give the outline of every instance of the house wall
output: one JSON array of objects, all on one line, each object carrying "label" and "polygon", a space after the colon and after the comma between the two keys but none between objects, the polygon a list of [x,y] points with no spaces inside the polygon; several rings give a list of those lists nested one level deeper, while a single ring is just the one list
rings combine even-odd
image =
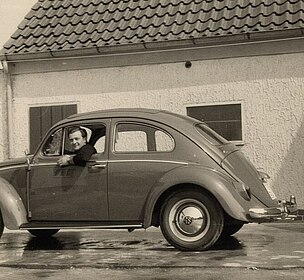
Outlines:
[{"label": "house wall", "polygon": [[29,106],[40,106],[47,105],[77,103],[79,112],[118,107],[143,107],[164,109],[185,114],[187,105],[239,101],[243,101],[244,140],[245,144],[242,149],[257,167],[263,167],[271,177],[271,184],[278,197],[285,198],[294,193],[297,197],[299,205],[303,208],[304,204],[304,170],[304,119],[303,115],[304,93],[304,75],[303,71],[304,59],[304,53],[295,54],[249,57],[199,61],[192,61],[192,68],[186,68],[184,63],[177,63],[154,65],[58,72],[16,75],[12,77],[13,99],[13,126],[11,130],[14,139],[12,156],[22,155],[24,149],[29,147]]},{"label": "house wall", "polygon": [[7,117],[6,108],[6,94],[5,79],[4,72],[1,68],[0,71],[0,160],[4,160],[7,156],[7,152],[8,152],[6,148],[7,144],[7,134],[6,115]]}]

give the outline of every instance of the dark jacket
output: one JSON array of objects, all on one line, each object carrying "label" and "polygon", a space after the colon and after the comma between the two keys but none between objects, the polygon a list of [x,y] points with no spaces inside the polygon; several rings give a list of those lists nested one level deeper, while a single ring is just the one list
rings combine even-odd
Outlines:
[{"label": "dark jacket", "polygon": [[98,152],[96,150],[92,145],[88,144],[87,144],[85,145],[75,152],[77,154],[73,157],[73,161],[74,165],[81,166],[85,166],[87,161],[89,161],[92,155]]}]

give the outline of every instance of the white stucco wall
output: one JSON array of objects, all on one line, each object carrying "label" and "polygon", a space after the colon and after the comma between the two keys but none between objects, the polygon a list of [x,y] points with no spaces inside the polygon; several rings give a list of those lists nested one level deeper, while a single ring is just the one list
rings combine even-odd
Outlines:
[{"label": "white stucco wall", "polygon": [[6,145],[7,138],[6,114],[6,104],[5,100],[6,100],[5,96],[6,92],[4,71],[0,68],[0,160],[4,160],[7,156],[7,152]]},{"label": "white stucco wall", "polygon": [[243,150],[257,167],[263,167],[272,177],[271,184],[279,197],[286,197],[290,194],[296,194],[300,206],[304,208],[304,119],[303,115],[304,93],[304,54],[291,54],[287,55],[266,56],[203,61],[194,61],[191,68],[187,69],[183,63],[88,70],[53,73],[18,75],[13,77],[13,108],[14,124],[11,130],[15,139],[12,156],[18,156],[23,154],[23,149],[28,148],[29,136],[29,106],[38,105],[50,105],[66,103],[79,103],[78,112],[118,107],[142,107],[166,109],[179,113],[185,114],[187,105],[236,101],[242,101],[244,105],[244,139],[245,143]]}]

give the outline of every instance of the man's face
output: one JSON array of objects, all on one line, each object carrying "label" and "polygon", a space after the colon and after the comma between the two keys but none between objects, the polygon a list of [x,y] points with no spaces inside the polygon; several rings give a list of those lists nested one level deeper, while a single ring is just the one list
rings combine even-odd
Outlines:
[{"label": "man's face", "polygon": [[86,138],[82,136],[82,135],[80,131],[76,131],[74,132],[69,135],[69,139],[72,146],[74,150],[78,150],[86,144]]}]

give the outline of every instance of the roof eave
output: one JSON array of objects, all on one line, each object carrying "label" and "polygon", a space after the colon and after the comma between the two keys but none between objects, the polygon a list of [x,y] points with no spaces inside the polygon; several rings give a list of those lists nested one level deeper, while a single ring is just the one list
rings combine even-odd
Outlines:
[{"label": "roof eave", "polygon": [[207,46],[213,47],[219,45],[229,45],[234,44],[234,45],[260,41],[281,40],[303,37],[304,35],[304,28],[296,28],[294,29],[279,30],[260,32],[246,33],[234,35],[228,35],[196,38],[180,40],[157,41],[125,44],[121,45],[111,45],[99,47],[98,46],[64,50],[59,49],[57,50],[50,50],[38,52],[15,53],[9,54],[5,53],[5,49],[2,49],[0,53],[0,60],[4,60],[8,62],[12,61],[33,60],[59,58],[91,56],[95,56],[107,54],[132,53],[147,51],[192,47],[195,46]]}]

